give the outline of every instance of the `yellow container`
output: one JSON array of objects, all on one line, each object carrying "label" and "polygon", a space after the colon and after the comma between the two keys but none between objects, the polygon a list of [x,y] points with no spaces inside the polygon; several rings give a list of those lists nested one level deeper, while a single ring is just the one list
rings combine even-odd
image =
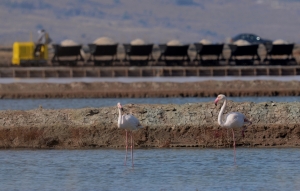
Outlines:
[{"label": "yellow container", "polygon": [[40,53],[37,57],[34,53],[35,49],[35,45],[34,42],[15,42],[13,45],[13,51],[12,64],[15,65],[21,65],[21,63],[35,63],[43,61],[46,61],[48,58],[48,49],[46,45],[40,45],[42,46],[40,52]]}]

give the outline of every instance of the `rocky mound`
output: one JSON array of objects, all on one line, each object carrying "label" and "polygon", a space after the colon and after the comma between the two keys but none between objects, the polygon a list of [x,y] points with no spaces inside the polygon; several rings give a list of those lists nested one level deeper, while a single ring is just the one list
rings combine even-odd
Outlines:
[{"label": "rocky mound", "polygon": [[[0,148],[78,148],[123,147],[125,131],[117,128],[117,122],[118,112],[116,107],[106,107],[102,108],[65,109],[57,110],[50,110],[41,108],[33,110],[23,111],[0,111]],[[131,104],[124,105],[125,113],[132,113],[139,119],[144,128],[134,132],[135,147],[231,147],[233,142],[230,129],[219,128],[217,122],[217,118],[221,105],[216,106],[212,103],[189,103],[181,105],[165,104],[167,105]],[[238,111],[244,113],[248,118],[252,120],[253,124],[249,126],[245,133],[245,137],[241,137],[241,129],[234,129],[238,146],[247,146],[251,147],[264,146],[300,146],[300,103],[262,103],[256,104],[251,102],[235,103],[229,101],[225,114],[231,111]]]}]

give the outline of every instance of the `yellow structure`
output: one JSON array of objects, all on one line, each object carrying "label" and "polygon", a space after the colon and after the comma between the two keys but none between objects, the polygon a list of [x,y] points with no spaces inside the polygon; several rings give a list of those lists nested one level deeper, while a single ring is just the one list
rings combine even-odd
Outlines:
[{"label": "yellow structure", "polygon": [[39,64],[46,63],[48,58],[48,50],[47,46],[48,45],[42,44],[38,55],[35,55],[35,46],[34,42],[15,42],[13,45],[13,52],[12,63],[13,65],[32,64]]}]

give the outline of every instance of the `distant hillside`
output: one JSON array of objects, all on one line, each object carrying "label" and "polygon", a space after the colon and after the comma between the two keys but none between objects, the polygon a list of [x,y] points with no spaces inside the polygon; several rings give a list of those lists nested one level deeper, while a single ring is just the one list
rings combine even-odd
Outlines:
[{"label": "distant hillside", "polygon": [[282,39],[295,42],[300,42],[300,19],[298,19],[300,12],[300,2],[295,0],[286,1],[282,0],[166,0],[153,1],[145,0],[63,0],[57,1],[35,0],[0,0],[0,16],[1,20],[0,35],[0,44],[11,44],[15,41],[25,41],[29,39],[31,32],[36,40],[36,30],[44,28],[49,32],[52,39],[56,42],[66,39],[71,39],[80,43],[89,43],[102,36],[108,36],[118,42],[128,42],[136,38],[141,38],[147,41],[157,43],[163,43],[173,39],[178,39],[184,42],[195,42],[205,38],[215,42],[223,41],[227,38],[242,32],[248,32],[255,33],[263,37],[271,39]]}]

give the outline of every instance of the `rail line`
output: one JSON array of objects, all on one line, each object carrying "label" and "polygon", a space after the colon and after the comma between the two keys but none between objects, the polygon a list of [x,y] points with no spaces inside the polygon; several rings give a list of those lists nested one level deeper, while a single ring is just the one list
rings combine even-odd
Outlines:
[{"label": "rail line", "polygon": [[226,76],[295,76],[300,75],[300,65],[291,65],[289,66],[218,66],[214,67],[192,66],[174,66],[170,67],[166,66],[148,66],[126,67],[122,66],[118,67],[99,67],[89,66],[67,67],[0,67],[0,78],[67,78],[90,77],[100,78],[103,77],[187,77]]}]

